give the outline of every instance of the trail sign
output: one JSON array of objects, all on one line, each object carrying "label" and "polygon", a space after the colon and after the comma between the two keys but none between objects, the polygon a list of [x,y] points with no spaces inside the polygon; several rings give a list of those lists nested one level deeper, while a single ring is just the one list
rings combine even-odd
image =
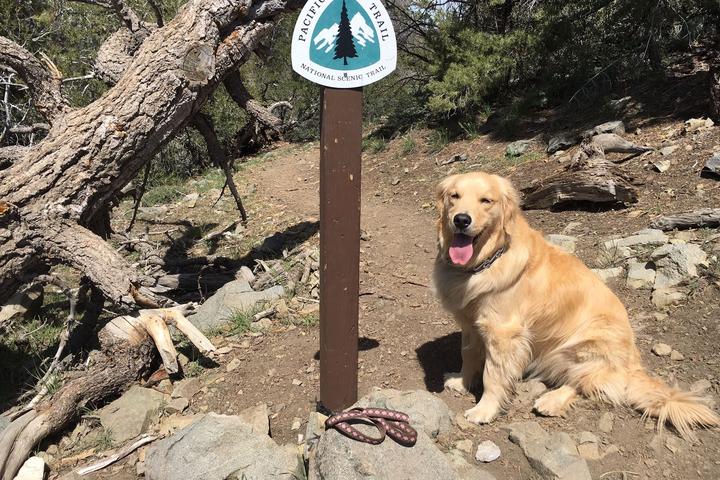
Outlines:
[{"label": "trail sign", "polygon": [[362,87],[385,77],[396,68],[396,42],[392,23],[380,0],[308,0],[301,12],[295,26],[291,47],[293,69],[303,77],[324,87],[321,94],[320,185],[320,402],[324,408],[334,411],[345,409],[357,400],[358,386],[358,326],[362,113]]},{"label": "trail sign", "polygon": [[295,26],[291,47],[292,64],[294,71],[310,81],[329,87],[340,88],[350,88],[361,87],[379,80],[390,74],[396,68],[397,52],[394,30],[389,15],[379,0],[308,0],[301,12]]}]

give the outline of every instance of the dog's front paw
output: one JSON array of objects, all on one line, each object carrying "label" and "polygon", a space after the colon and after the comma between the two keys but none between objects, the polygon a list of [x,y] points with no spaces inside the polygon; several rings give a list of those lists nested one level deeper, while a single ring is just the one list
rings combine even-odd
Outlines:
[{"label": "dog's front paw", "polygon": [[482,401],[474,407],[464,412],[465,418],[469,421],[476,424],[484,424],[492,422],[498,415],[500,410],[499,406],[486,403],[484,405]]},{"label": "dog's front paw", "polygon": [[466,387],[464,383],[462,374],[457,372],[452,372],[444,374],[444,388],[448,390],[464,394],[468,393],[468,389]]}]

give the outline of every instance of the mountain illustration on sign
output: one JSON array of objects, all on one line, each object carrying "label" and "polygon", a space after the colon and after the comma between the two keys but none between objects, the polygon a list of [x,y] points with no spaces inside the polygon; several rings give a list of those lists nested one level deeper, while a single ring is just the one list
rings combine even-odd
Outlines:
[{"label": "mountain illustration on sign", "polygon": [[368,15],[356,0],[335,0],[327,7],[317,22],[312,35],[313,44],[310,48],[310,59],[319,65],[336,70],[352,70],[366,67],[372,65],[380,60],[380,49],[378,43],[378,34]]}]

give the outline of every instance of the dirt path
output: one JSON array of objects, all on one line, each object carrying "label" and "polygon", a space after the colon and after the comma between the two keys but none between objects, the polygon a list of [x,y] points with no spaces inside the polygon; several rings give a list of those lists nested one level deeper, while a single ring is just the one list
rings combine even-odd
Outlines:
[{"label": "dirt path", "polygon": [[[428,287],[435,250],[435,217],[430,205],[435,182],[448,171],[432,166],[418,169],[412,159],[401,161],[389,154],[364,158],[362,224],[366,239],[361,243],[360,396],[374,387],[405,389],[427,389],[438,393],[457,414],[472,406],[472,397],[457,397],[441,390],[442,372],[459,368],[459,337],[452,321],[440,308]],[[717,432],[700,432],[700,445],[666,443],[667,436],[656,436],[651,422],[643,422],[638,414],[626,408],[615,408],[583,399],[566,420],[540,418],[531,413],[529,405],[517,405],[491,425],[472,428],[440,441],[449,448],[465,437],[477,442],[490,438],[502,448],[504,457],[486,467],[500,479],[531,478],[535,475],[517,446],[510,443],[501,427],[513,421],[534,419],[547,429],[575,434],[588,430],[601,437],[603,450],[615,444],[619,452],[589,463],[595,479],[608,472],[638,472],[637,478],[720,478],[720,443]],[[273,402],[272,435],[281,442],[294,441],[297,433],[289,430],[294,418],[304,419],[314,406],[318,390],[317,327],[267,336],[242,359],[243,366],[233,378],[244,393],[230,401],[235,411],[256,401]],[[649,367],[662,376],[683,379],[683,385],[702,378],[716,379],[718,357],[708,331],[717,339],[717,320],[710,326],[707,320],[718,316],[718,306],[701,299],[673,311],[671,317],[651,317],[654,309],[648,298],[619,284],[612,285],[627,305],[639,331],[639,344]],[[318,219],[318,164],[315,144],[280,154],[254,171],[258,199],[269,203],[295,222]],[[530,221],[548,233],[558,233],[572,221],[580,239],[579,256],[593,262],[597,242],[603,235],[638,230],[625,212],[569,212],[562,214],[530,212]],[[649,354],[651,344],[661,338],[688,353],[689,361],[669,365]],[[598,420],[605,411],[615,415],[613,433],[598,432]],[[219,398],[234,391],[221,383],[217,386]],[[292,385],[293,378],[303,381],[301,386]],[[503,173],[517,174],[512,167]],[[617,473],[602,478],[620,478]]]},{"label": "dirt path", "polygon": [[[459,171],[483,169],[509,176],[519,187],[558,168],[557,160],[537,153],[513,162],[504,157],[505,143],[486,136],[451,144],[434,154],[419,134],[413,152],[403,151],[410,142],[397,140],[381,153],[364,155],[361,260],[359,392],[362,397],[373,388],[426,389],[439,395],[457,415],[474,405],[474,397],[453,395],[442,390],[442,373],[460,368],[460,344],[456,326],[435,299],[429,287],[436,245],[433,189],[440,177]],[[490,439],[502,449],[501,459],[484,466],[500,480],[539,478],[517,445],[511,444],[503,427],[516,421],[536,421],[548,431],[566,432],[575,437],[588,430],[600,439],[600,452],[615,452],[588,463],[593,477],[609,480],[627,479],[720,479],[720,434],[715,431],[699,431],[700,443],[691,444],[678,439],[673,433],[655,434],[653,421],[643,421],[636,411],[582,399],[566,418],[541,418],[532,413],[530,404],[516,400],[507,413],[488,426],[465,426],[438,440],[445,450],[453,449],[459,440],[470,439],[474,444]],[[217,335],[212,341],[233,347],[220,363],[195,371],[204,388],[194,397],[186,414],[209,412],[235,414],[260,402],[269,405],[272,437],[280,444],[299,442],[309,412],[315,410],[319,391],[318,326],[288,326],[274,321],[274,327],[260,336]],[[526,212],[531,224],[547,233],[570,233],[578,237],[577,255],[592,267],[608,266],[614,259],[603,258],[599,244],[612,234],[628,234],[647,227],[650,218],[659,213],[719,205],[720,183],[696,178],[696,163],[720,144],[720,129],[710,136],[682,140],[688,145],[673,161],[673,168],[661,176],[647,170],[639,160],[623,166],[643,183],[639,204],[629,209],[604,211]],[[620,279],[609,283],[628,308],[643,359],[651,372],[684,387],[698,380],[710,381],[709,393],[717,399],[720,357],[717,347],[720,318],[720,295],[713,279],[720,269],[695,284],[685,304],[661,312],[652,305],[648,290],[631,290]],[[280,146],[251,160],[237,175],[238,185],[243,185],[251,220],[248,229],[213,246],[222,254],[246,258],[249,250],[277,232],[291,233],[303,229],[305,242],[316,247],[319,210],[318,144]],[[189,221],[202,234],[238,218],[229,197],[215,204],[219,190],[202,190],[194,183],[201,195],[197,207],[185,208],[181,200],[160,213],[164,222]],[[685,355],[682,362],[650,354],[652,344],[665,342]],[[641,142],[659,145],[662,125],[644,133]],[[435,161],[466,153],[468,161],[441,167]],[[601,431],[598,424],[602,414],[613,414],[612,432]],[[203,242],[189,241],[191,255],[207,253]],[[720,255],[720,240],[705,249],[711,254]],[[697,231],[695,240],[707,237],[709,232]]]}]

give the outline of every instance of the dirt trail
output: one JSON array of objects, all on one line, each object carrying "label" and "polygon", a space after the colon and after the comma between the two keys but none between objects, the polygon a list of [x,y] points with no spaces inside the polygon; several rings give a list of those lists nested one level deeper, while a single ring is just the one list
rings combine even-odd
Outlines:
[{"label": "dirt trail", "polygon": [[[449,316],[439,306],[429,289],[430,274],[435,255],[435,213],[431,206],[435,181],[455,169],[435,167],[427,158],[419,168],[414,158],[400,160],[391,153],[364,158],[362,224],[367,240],[361,241],[361,309],[360,396],[374,387],[405,389],[427,389],[438,393],[457,414],[472,406],[473,397],[458,397],[441,390],[442,372],[459,368],[459,336]],[[440,441],[448,448],[464,437],[477,442],[490,438],[502,448],[503,458],[486,466],[499,479],[535,477],[519,448],[509,442],[502,426],[514,421],[537,420],[544,428],[576,434],[585,430],[599,434],[597,423],[603,411],[615,414],[613,433],[602,435],[602,448],[615,444],[620,452],[589,463],[594,478],[611,471],[638,472],[640,478],[720,478],[720,443],[717,432],[700,432],[701,445],[665,443],[668,435],[656,436],[651,422],[642,422],[637,412],[583,399],[566,419],[539,418],[530,412],[530,407],[516,405],[493,424],[477,427]],[[700,300],[671,312],[674,318],[682,318],[682,324],[671,320],[650,322],[648,312],[654,310],[648,299],[618,283],[611,285],[627,305],[639,333],[639,344],[649,368],[663,375],[683,379],[683,385],[702,378],[717,378],[717,354],[707,336],[708,327],[717,335],[717,326],[706,321],[718,315],[718,308]],[[288,332],[266,338],[258,357],[249,354],[244,370],[260,369],[261,385],[255,385],[257,402],[271,400],[285,405],[272,420],[273,435],[280,441],[294,441],[295,433],[288,430],[294,416],[303,419],[316,400],[318,386],[317,361],[312,355],[317,351],[317,328],[300,333]],[[258,196],[284,208],[285,214],[301,220],[318,220],[318,159],[316,144],[273,159],[254,172]],[[531,223],[549,233],[560,233],[569,223],[580,237],[579,254],[585,261],[594,262],[597,242],[611,233],[628,233],[645,227],[647,220],[629,219],[626,212],[528,212]],[[648,353],[654,339],[667,338],[676,347],[692,353],[693,362],[668,366]],[[267,349],[274,358],[273,381],[264,380],[262,370],[269,369]],[[488,140],[487,145],[461,145],[456,148],[496,150],[502,147]],[[291,377],[304,373],[302,387],[291,387]],[[511,167],[499,171],[514,178],[521,170]],[[253,383],[251,378],[241,373],[241,383]],[[541,162],[535,162],[539,170],[549,167]],[[649,203],[654,194],[645,190]],[[245,405],[249,399],[237,399]]]}]

